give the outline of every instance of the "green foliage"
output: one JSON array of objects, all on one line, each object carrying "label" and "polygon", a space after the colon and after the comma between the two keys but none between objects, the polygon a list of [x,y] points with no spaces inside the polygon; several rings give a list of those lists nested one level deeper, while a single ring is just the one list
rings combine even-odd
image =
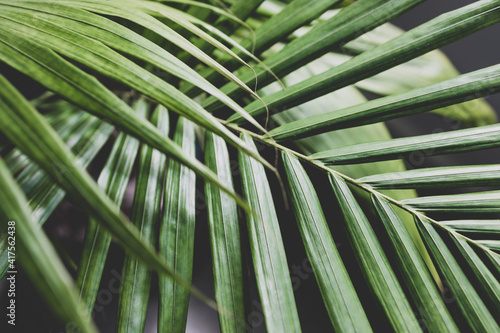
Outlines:
[{"label": "green foliage", "polygon": [[[442,15],[405,33],[388,23],[424,0],[300,0],[168,1],[164,3],[139,0],[0,0],[0,260],[0,276],[4,277],[9,269],[8,221],[16,221],[19,259],[23,271],[67,331],[96,332],[91,319],[113,239],[125,252],[118,298],[116,332],[144,332],[151,292],[158,289],[158,332],[185,332],[191,294],[218,312],[221,332],[244,332],[252,329],[250,290],[260,299],[264,324],[269,332],[296,332],[311,330],[299,322],[304,307],[324,308],[336,332],[392,330],[418,332],[499,331],[500,295],[499,197],[500,164],[443,166],[406,171],[401,159],[420,154],[430,156],[468,152],[499,147],[500,131],[493,109],[480,98],[500,92],[500,64],[461,75],[437,49],[500,22],[500,0],[481,0]],[[69,255],[48,238],[43,227],[63,200],[72,202],[90,217],[74,282],[62,260]],[[464,129],[393,139],[382,122],[419,113],[430,113],[461,122]],[[296,300],[287,253],[292,246],[305,252],[323,301],[304,305]],[[210,242],[215,301],[191,285],[199,236]],[[35,83],[42,94],[30,102],[24,94]],[[300,244],[289,244],[288,231],[296,229]],[[416,190],[435,190],[439,195],[416,197]],[[382,95],[368,102],[359,90]],[[263,147],[274,149],[276,161],[270,161]],[[343,237],[349,244],[339,250],[335,241]],[[461,193],[443,192],[450,188],[472,188]],[[447,290],[453,295],[454,305],[442,296]],[[106,156],[102,167],[97,156]],[[97,171],[97,182],[88,173]]]}]

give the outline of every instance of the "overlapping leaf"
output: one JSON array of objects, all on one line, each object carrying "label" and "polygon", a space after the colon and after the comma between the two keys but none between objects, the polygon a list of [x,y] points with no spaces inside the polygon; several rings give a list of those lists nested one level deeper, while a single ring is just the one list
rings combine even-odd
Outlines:
[{"label": "overlapping leaf", "polygon": [[441,237],[430,223],[418,217],[417,224],[422,233],[424,239],[436,262],[436,264],[446,280],[461,310],[463,315],[473,330],[478,331],[494,332],[500,328],[472,285]]},{"label": "overlapping leaf", "polygon": [[[243,283],[243,275],[239,220],[237,208],[233,200],[212,185],[206,183],[205,188],[213,261],[214,280],[216,301],[223,311],[219,311],[219,320],[222,332],[245,332],[245,317]],[[208,166],[223,180],[228,184],[232,184],[231,170],[228,150],[223,139],[207,132],[205,144],[205,159]]]},{"label": "overlapping leaf", "polygon": [[356,258],[371,289],[376,296],[379,303],[382,307],[393,328],[397,331],[406,331],[417,332],[421,331],[420,326],[399,282],[376,236],[374,231],[361,208],[358,204],[344,180],[335,174],[330,174],[330,180],[346,222],[346,227],[350,241],[355,252]]},{"label": "overlapping leaf", "polygon": [[[315,26],[309,33],[291,42],[279,52],[267,58],[264,63],[272,72],[279,76],[285,75],[346,42],[358,37],[360,33],[368,31],[388,21],[415,6],[424,0],[360,0],[342,10],[340,14]],[[273,77],[266,69],[256,68],[259,85],[263,86],[271,82]],[[236,91],[236,85],[229,84],[221,89],[231,97]],[[208,100],[203,104],[209,111],[217,107],[216,100]],[[250,82],[254,76],[252,72],[241,74],[242,82]],[[252,111],[256,107],[265,113],[265,109],[261,108],[262,104],[258,103],[244,109]],[[265,103],[269,102],[270,98],[265,98]],[[276,101],[273,95],[272,100]]]},{"label": "overlapping leaf", "polygon": [[[176,161],[169,161],[166,175],[164,201],[164,209],[159,232],[159,251],[161,255],[170,265],[175,273],[187,281],[191,281],[193,265],[193,254],[196,211],[195,201],[196,197],[195,174],[190,170]],[[178,283],[166,277],[160,277],[159,282],[160,291],[158,325],[159,332],[182,332],[186,330],[187,315],[190,293]],[[194,124],[188,120],[180,118],[177,125],[174,139],[182,148],[186,155],[195,156],[195,135]]]},{"label": "overlapping leaf", "polygon": [[[268,331],[300,332],[301,330],[293,293],[291,282],[276,212],[269,183],[268,183],[264,168],[254,160],[240,153],[239,158],[243,191],[251,207],[256,213],[258,217],[247,214],[247,226],[258,288]],[[252,140],[247,134],[242,137],[249,144],[254,145]],[[255,145],[253,150],[257,151]]]},{"label": "overlapping leaf", "polygon": [[[49,240],[40,227],[30,216],[29,206],[22,192],[9,172],[4,162],[0,158],[0,176],[2,180],[0,188],[0,200],[3,204],[0,208],[0,214],[4,221],[14,221],[13,225],[6,222],[2,222],[2,232],[7,233],[7,226],[12,226],[15,231],[14,252],[19,255],[19,263],[23,264],[23,269],[39,292],[43,295],[46,302],[51,306],[52,310],[56,312],[65,320],[67,329],[78,329],[85,333],[97,332],[94,326],[90,323],[81,309],[72,280]],[[14,280],[17,274],[13,272]]]},{"label": "overlapping leaf", "polygon": [[[426,53],[432,50],[492,25],[500,21],[500,2],[496,0],[482,0],[443,15],[420,26],[371,50],[363,53],[319,75],[290,87],[284,91],[265,96],[263,99],[269,110],[280,110],[284,107],[289,108],[295,106],[354,83]],[[265,115],[267,111],[257,101],[244,108],[254,117]],[[319,25],[309,33],[293,41],[295,42],[305,38],[321,26]],[[362,0],[342,11],[352,10],[356,5],[360,5],[363,1]],[[337,16],[349,17],[340,13],[332,18],[333,21]],[[239,117],[235,115],[230,119],[236,121]],[[288,46],[293,45],[292,41]]]},{"label": "overlapping leaf", "polygon": [[[143,145],[139,160],[139,166],[131,217],[140,231],[141,237],[151,244],[156,244],[156,231],[160,217],[161,210],[162,188],[166,163],[166,156],[155,150]],[[144,331],[148,307],[152,272],[148,268],[141,264],[140,260],[126,255],[122,272],[117,319],[117,332],[137,332]],[[168,113],[163,107],[157,107],[150,119],[164,134],[168,135],[169,128]]]},{"label": "overlapping leaf", "polygon": [[[86,232],[84,246],[77,274],[77,284],[80,289],[80,298],[89,314],[92,312],[98,291],[111,240],[111,235],[101,226],[97,220],[90,218]],[[121,205],[130,177],[139,146],[139,142],[135,139],[122,133],[116,137],[116,139],[109,157],[97,181],[98,184],[117,205]],[[134,107],[138,115],[142,117],[146,116],[147,108],[147,104],[144,100],[140,100]]]},{"label": "overlapping leaf", "polygon": [[363,104],[310,117],[278,127],[269,133],[275,140],[290,140],[338,129],[369,124],[428,111],[479,97],[485,94],[493,94],[500,91],[500,65],[490,67],[426,87],[410,91],[399,95],[395,95],[377,99]]},{"label": "overlapping leaf", "polygon": [[351,332],[356,330],[371,331],[370,325],[337,249],[327,224],[317,195],[311,182],[299,161],[288,153],[283,153],[284,164],[288,180],[295,213],[308,256],[322,294],[324,302],[335,330],[341,332]]}]

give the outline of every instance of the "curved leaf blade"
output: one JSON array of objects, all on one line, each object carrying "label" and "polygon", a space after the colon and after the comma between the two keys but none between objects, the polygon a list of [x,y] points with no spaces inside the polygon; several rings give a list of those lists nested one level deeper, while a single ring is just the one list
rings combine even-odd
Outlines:
[{"label": "curved leaf blade", "polygon": [[[196,176],[191,170],[177,162],[170,160],[167,168],[164,199],[164,211],[161,220],[159,236],[159,251],[161,255],[169,264],[177,275],[190,282],[192,277],[194,238],[196,211],[195,201],[196,195]],[[165,277],[159,277],[160,296],[159,305],[158,328],[160,332],[183,332],[186,328],[188,307],[190,294],[187,290],[174,281]],[[185,154],[194,158],[195,154],[195,133],[194,124],[183,118],[179,118],[174,137],[175,142],[181,146]]]},{"label": "curved leaf blade", "polygon": [[[357,37],[360,33],[368,31],[388,21],[424,1],[425,0],[359,0],[344,9],[332,18],[317,25],[308,33],[301,37],[294,40],[279,52],[267,58],[264,63],[275,75],[283,76],[328,52],[333,48],[337,47]],[[258,66],[257,70],[257,82],[264,87],[274,79],[270,72]],[[263,114],[267,112],[260,102],[256,102],[245,108],[250,114],[255,114],[255,107]],[[229,83],[221,89],[231,97],[236,93],[236,85]],[[203,105],[211,112],[218,107],[214,99],[208,99]],[[247,71],[241,74],[242,82],[251,82],[254,78],[254,73]],[[275,100],[276,93],[271,98],[265,97],[263,102],[268,103]],[[272,109],[276,109],[273,104]]]},{"label": "curved leaf blade", "polygon": [[[112,238],[110,234],[101,226],[97,220],[90,218],[88,226],[86,231],[82,255],[77,273],[77,284],[80,290],[80,298],[89,314],[91,313],[95,302]],[[122,203],[139,147],[139,142],[134,138],[121,133],[117,137],[109,156],[98,178],[97,183],[106,193],[110,199],[114,201],[118,206]],[[145,100],[139,100],[133,107],[141,117],[145,117],[147,106]]]},{"label": "curved leaf blade", "polygon": [[496,124],[476,128],[403,138],[395,139],[355,145],[318,153],[310,156],[311,159],[318,160],[327,164],[348,164],[363,163],[402,158],[409,156],[413,153],[429,156],[479,150],[483,149],[492,148],[500,146],[500,125]]},{"label": "curved leaf blade", "polygon": [[[219,320],[222,332],[246,332],[243,281],[242,256],[241,251],[239,221],[237,207],[233,200],[216,188],[206,182],[205,187],[213,262],[213,270],[216,302],[223,311],[219,311]],[[207,133],[205,143],[205,159],[207,166],[217,174],[221,179],[232,187],[231,166],[229,155],[226,145],[221,138],[211,133]]]},{"label": "curved leaf blade", "polygon": [[404,189],[411,188],[415,189],[443,187],[488,186],[495,186],[500,185],[500,165],[477,165],[473,166],[461,166],[418,169],[401,172],[380,174],[361,178],[358,181],[375,189]]},{"label": "curved leaf blade", "polygon": [[454,221],[442,221],[439,223],[446,227],[451,228],[461,233],[484,234],[492,235],[500,233],[500,220],[458,220]]},{"label": "curved leaf blade", "polygon": [[[247,214],[247,224],[256,278],[267,328],[271,332],[283,331],[288,332],[300,332],[301,330],[293,293],[287,262],[271,191],[264,169],[258,162],[240,153],[239,158],[243,191],[246,199],[259,218]],[[241,138],[257,152],[256,148],[249,134],[243,134]]]},{"label": "curved leaf blade", "polygon": [[[156,234],[155,229],[159,221],[161,211],[162,187],[166,162],[166,156],[144,144],[141,151],[139,162],[138,177],[136,183],[131,219],[140,231],[142,238],[154,246]],[[139,259],[126,255],[124,262],[118,303],[117,332],[144,332],[148,307],[152,272],[146,266],[142,265]],[[167,137],[169,128],[168,114],[165,108],[159,106],[154,111],[151,117],[152,122]]]},{"label": "curved leaf blade", "polygon": [[453,240],[467,263],[471,268],[476,278],[480,283],[480,288],[484,290],[484,294],[489,299],[489,303],[492,305],[494,313],[500,313],[500,283],[489,270],[480,258],[474,251],[467,241],[457,235],[452,235]]},{"label": "curved leaf blade", "polygon": [[500,212],[500,191],[486,191],[488,192],[471,193],[451,195],[434,196],[430,196],[403,200],[402,203],[421,211],[439,211],[444,213],[453,212],[476,213],[496,213]]},{"label": "curved leaf blade", "polygon": [[417,309],[422,316],[426,327],[429,331],[444,332],[459,332],[459,331],[443,301],[433,280],[419,252],[397,213],[388,202],[378,196],[372,195],[372,201],[379,215],[388,234],[397,258],[399,269],[403,276],[403,279],[408,287],[413,301],[415,302]]},{"label": "curved leaf blade", "polygon": [[455,259],[445,243],[430,223],[417,216],[416,221],[423,238],[427,245],[434,259],[439,270],[440,270],[448,284],[464,316],[471,327],[476,331],[481,331],[490,332],[498,331],[499,327],[481,299]]},{"label": "curved leaf blade", "polygon": [[[178,91],[147,71],[112,52],[95,41],[101,42],[115,49],[146,61],[159,68],[199,87],[203,90],[217,98],[264,132],[266,132],[257,122],[247,115],[246,111],[200,75],[176,57],[154,43],[119,24],[98,15],[76,8],[55,3],[45,3],[18,2],[12,7],[4,7],[4,17],[16,20],[44,32],[39,42],[60,50],[65,50],[66,54],[74,58],[86,60],[80,55],[94,53],[98,56],[92,60],[87,60],[87,65],[96,69],[99,58],[104,57],[108,61],[112,59],[118,64],[122,66],[118,73],[113,70],[115,66],[102,66],[100,71],[105,75],[113,74],[117,80],[127,83],[160,102],[198,123],[207,126],[219,126],[210,115],[186,98]],[[70,51],[66,48],[59,46],[60,42],[70,43],[79,40],[75,51]],[[131,72],[136,76],[135,80],[126,76],[127,72]],[[93,45],[82,50],[84,43]],[[31,29],[30,35],[38,34]],[[59,42],[51,42],[52,39]],[[185,109],[191,109],[187,113]]]},{"label": "curved leaf blade", "polygon": [[[114,204],[98,187],[82,166],[76,162],[74,156],[44,119],[4,77],[0,75],[0,116],[5,120],[0,123],[0,131],[5,134],[8,138],[36,163],[81,207],[87,210],[89,214],[98,218],[101,223],[128,252],[142,259],[145,264],[163,274],[174,277],[172,269],[157,255],[152,247],[141,239],[136,228],[130,226]],[[189,285],[180,279],[175,279],[189,289]],[[202,294],[192,289],[199,297],[204,298]]]},{"label": "curved leaf blade", "polygon": [[484,95],[494,94],[500,91],[500,65],[496,65],[425,87],[417,89],[401,94],[381,98],[351,107],[305,118],[279,127],[268,133],[276,141],[297,139],[334,130],[380,122],[409,115],[420,113],[451,105],[468,100],[477,98]]},{"label": "curved leaf blade", "polygon": [[355,251],[356,258],[370,287],[375,294],[391,324],[396,331],[403,331],[420,332],[422,330],[398,281],[369,222],[344,180],[335,174],[330,173],[330,181],[345,218],[345,224],[349,238]]},{"label": "curved leaf blade", "polygon": [[[500,22],[500,0],[481,0],[451,12],[444,14],[377,47],[351,59],[317,76],[290,87],[285,91],[275,93],[264,97],[264,101],[270,110],[281,110],[285,107],[289,108],[313,99],[325,94],[342,88],[376,74],[435,49]],[[251,116],[256,117],[266,114],[266,109],[258,102],[254,102],[245,108]],[[341,14],[362,3],[362,1],[358,1],[353,5],[349,6],[340,13],[332,18],[339,16],[348,17]],[[231,120],[236,120],[238,116],[234,116]]]},{"label": "curved leaf blade", "polygon": [[356,331],[371,332],[372,330],[362,306],[341,258],[337,250],[326,221],[317,195],[312,183],[298,160],[288,153],[282,153],[283,160],[289,186],[295,214],[306,250],[308,256],[332,323],[336,332],[351,332]]},{"label": "curved leaf blade", "polygon": [[0,187],[0,200],[3,204],[0,208],[0,212],[6,222],[2,224],[2,231],[7,232],[7,221],[14,221],[17,243],[17,251],[20,261],[23,265],[23,269],[32,281],[34,285],[43,296],[45,300],[56,313],[75,328],[75,326],[87,333],[97,332],[96,328],[89,322],[80,307],[70,274],[68,273],[49,240],[39,225],[32,220],[28,204],[20,189],[6,167],[4,162],[0,157],[0,175],[2,183]]}]

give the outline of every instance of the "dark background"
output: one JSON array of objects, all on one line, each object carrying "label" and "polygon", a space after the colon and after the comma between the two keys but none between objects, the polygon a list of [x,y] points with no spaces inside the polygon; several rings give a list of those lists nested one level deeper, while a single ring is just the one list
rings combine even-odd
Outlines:
[{"label": "dark background", "polygon": [[[500,25],[495,25],[441,48],[461,73],[467,73],[500,63]],[[332,331],[331,325],[322,304],[313,276],[309,276],[301,281],[302,285],[295,291],[302,328],[304,332],[328,332]],[[420,5],[393,21],[394,24],[404,29],[409,30],[443,13],[465,6],[474,2],[470,0],[429,0]],[[394,137],[408,136],[429,133],[437,127],[448,129],[449,125],[444,121],[433,116],[424,114],[395,120],[388,123],[389,130]],[[496,149],[464,154],[459,154],[427,158],[420,167],[427,167],[442,165],[450,165],[492,163],[500,163],[500,150]],[[187,332],[191,333],[208,332],[219,333],[217,314],[208,309],[197,300],[192,297],[189,311]],[[211,276],[211,263],[200,260],[198,270],[199,274],[194,277],[194,283],[209,292],[212,282],[205,279]],[[287,233],[285,244],[290,266],[301,262],[300,255],[290,255],[290,252],[301,252],[294,249],[295,245],[286,246],[290,239],[290,231],[284,231],[282,226],[282,233]],[[486,98],[500,116],[500,93]],[[258,332],[266,332],[265,328],[261,326],[254,331]],[[342,251],[342,244],[340,244],[339,251]],[[256,311],[258,307],[251,308]]]},{"label": "dark background", "polygon": [[[461,73],[467,73],[500,63],[500,25],[496,25],[441,48]],[[328,332],[332,331],[331,325],[325,312],[313,275],[301,280],[301,285],[295,292],[302,327],[304,332]],[[470,0],[429,0],[391,22],[405,30],[409,30],[443,13],[465,6],[474,2]],[[437,127],[449,130],[449,124],[431,115],[422,114],[388,122],[389,129],[394,137],[408,136],[429,133]],[[459,154],[427,158],[420,167],[428,167],[440,165],[450,165],[492,163],[500,163],[500,150],[496,149],[465,154]],[[189,311],[187,332],[191,333],[208,332],[219,332],[217,314],[208,309],[197,300],[192,297]],[[197,271],[200,273],[194,277],[194,283],[209,292],[212,282],[205,279],[211,276],[211,263],[200,260]],[[285,231],[282,225],[282,233],[287,233],[285,245],[289,259],[289,266],[300,263],[302,258],[296,249],[297,245],[288,246],[288,242],[298,235],[291,235],[289,230]],[[500,93],[486,98],[500,116]],[[258,332],[266,332],[262,326],[254,330]],[[257,311],[258,307],[253,306],[252,310]],[[342,252],[342,243],[338,250]],[[429,192],[420,194],[434,194]]]},{"label": "dark background", "polygon": [[[500,63],[500,25],[496,25],[452,44],[442,48],[462,74]],[[300,275],[300,284],[295,293],[299,309],[301,324],[304,332],[330,332],[332,329],[314,278],[311,274]],[[206,223],[200,220],[197,224],[193,283],[204,292],[213,297],[212,264],[210,260],[210,247],[208,241]],[[18,274],[18,293],[16,299],[27,304],[18,307],[18,323],[23,322],[31,328],[24,332],[45,332],[46,324],[42,318],[47,315],[44,304],[29,287]],[[470,0],[429,0],[392,22],[407,30],[417,26],[443,13],[474,2]],[[428,133],[437,127],[447,129],[448,123],[426,114],[395,120],[389,122],[389,128],[394,137]],[[187,333],[202,333],[219,332],[219,328],[217,314],[193,297],[189,309]],[[280,219],[285,242],[289,266],[301,265],[306,256],[294,220],[286,213]],[[440,165],[495,163],[500,163],[499,150],[489,150],[470,154],[459,154],[441,157],[434,157],[426,159],[422,167]],[[119,297],[115,294],[110,304],[105,307],[105,311],[96,315],[96,321],[104,333],[113,332],[116,315],[116,304]],[[111,272],[121,273],[122,251],[115,246],[110,249],[110,259],[103,277],[103,286],[114,280],[117,276]],[[156,299],[151,297],[149,319],[145,332],[156,332]],[[52,236],[63,235],[61,242],[63,247],[73,240],[64,238],[65,233],[60,230],[58,225],[48,223],[46,227],[48,233]],[[86,218],[81,212],[76,211],[74,207],[69,207],[67,211],[63,210],[58,212],[82,217],[69,222],[84,227]],[[498,115],[500,110],[500,95],[487,97],[488,102],[494,107]],[[335,235],[341,252],[347,252],[349,245],[339,236]],[[251,311],[255,312],[258,323],[259,304],[252,301]],[[11,332],[5,325],[5,318],[1,318],[0,332]],[[255,332],[265,332],[265,325],[256,325]],[[259,300],[254,287],[250,292],[253,298]],[[331,218],[335,218],[335,212],[327,212]],[[5,294],[3,286],[0,290],[2,299]],[[73,252],[80,250],[79,246],[73,246]],[[297,273],[291,272],[292,277],[298,277]],[[317,183],[323,179],[312,179]],[[265,152],[272,158],[272,152]],[[153,296],[158,291],[153,290]],[[55,219],[63,219],[62,216]],[[248,272],[250,277],[252,272]]]}]

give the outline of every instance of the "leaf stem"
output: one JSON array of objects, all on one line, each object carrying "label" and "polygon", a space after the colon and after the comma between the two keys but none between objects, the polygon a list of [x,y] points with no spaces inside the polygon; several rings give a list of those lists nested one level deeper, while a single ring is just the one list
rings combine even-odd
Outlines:
[{"label": "leaf stem", "polygon": [[419,217],[423,219],[456,237],[458,237],[487,253],[498,256],[498,254],[485,246],[468,237],[461,234],[449,227],[444,226],[444,225],[409,206],[378,191],[369,186],[359,182],[356,180],[327,166],[320,162],[311,159],[307,156],[280,144],[274,141],[252,132],[234,124],[226,123],[229,128],[241,133],[242,132],[247,134],[260,142],[279,150],[287,152],[295,156],[299,159],[325,172],[339,176],[352,185],[372,195],[377,196],[402,209],[414,216]]}]

